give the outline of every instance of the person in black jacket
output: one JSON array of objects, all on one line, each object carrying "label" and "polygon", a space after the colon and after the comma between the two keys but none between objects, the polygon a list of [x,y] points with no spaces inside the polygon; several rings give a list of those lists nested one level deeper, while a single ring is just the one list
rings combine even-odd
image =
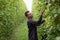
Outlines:
[{"label": "person in black jacket", "polygon": [[28,40],[38,40],[37,31],[37,26],[38,26],[45,22],[45,20],[42,20],[43,12],[45,11],[41,10],[41,15],[39,19],[40,20],[35,21],[33,20],[33,16],[31,12],[30,11],[26,11],[25,14],[25,15],[28,19],[27,23],[28,27]]}]

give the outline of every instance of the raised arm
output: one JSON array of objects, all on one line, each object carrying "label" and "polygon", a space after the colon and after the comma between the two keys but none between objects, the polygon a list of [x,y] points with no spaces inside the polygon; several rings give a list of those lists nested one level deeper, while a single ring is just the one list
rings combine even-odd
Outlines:
[{"label": "raised arm", "polygon": [[39,26],[40,25],[46,21],[44,20],[42,20],[43,14],[44,11],[42,9],[41,13],[41,17],[40,15],[39,20],[36,21],[32,20],[29,21],[29,25]]},{"label": "raised arm", "polygon": [[43,8],[40,12],[41,15],[38,21],[36,22],[37,26],[38,26],[46,21],[44,20],[42,20],[44,11]]}]

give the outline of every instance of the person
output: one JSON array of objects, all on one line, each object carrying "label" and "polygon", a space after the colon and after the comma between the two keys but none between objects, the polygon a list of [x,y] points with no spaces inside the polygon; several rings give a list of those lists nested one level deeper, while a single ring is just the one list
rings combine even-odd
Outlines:
[{"label": "person", "polygon": [[41,15],[39,19],[40,20],[35,21],[33,20],[33,16],[31,12],[30,11],[26,11],[25,14],[26,18],[27,16],[28,22],[27,20],[28,30],[28,40],[38,40],[37,31],[37,26],[38,26],[45,22],[45,20],[42,20],[42,17],[44,12],[45,11],[41,10]]}]

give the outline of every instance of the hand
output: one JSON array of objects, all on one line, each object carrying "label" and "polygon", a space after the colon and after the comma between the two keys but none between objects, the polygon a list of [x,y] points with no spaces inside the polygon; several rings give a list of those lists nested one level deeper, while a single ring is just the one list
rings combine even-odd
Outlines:
[{"label": "hand", "polygon": [[43,14],[45,10],[43,8],[42,10],[41,8],[40,13]]}]

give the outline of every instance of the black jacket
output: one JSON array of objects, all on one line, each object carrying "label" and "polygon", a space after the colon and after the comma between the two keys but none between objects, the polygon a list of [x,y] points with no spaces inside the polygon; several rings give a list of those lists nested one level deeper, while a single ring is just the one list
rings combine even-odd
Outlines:
[{"label": "black jacket", "polygon": [[28,29],[28,38],[29,36],[28,40],[38,40],[37,33],[37,27],[35,26],[38,26],[44,22],[44,19],[42,22],[42,15],[41,15],[38,21],[33,21],[35,20],[30,19],[27,21]]}]

